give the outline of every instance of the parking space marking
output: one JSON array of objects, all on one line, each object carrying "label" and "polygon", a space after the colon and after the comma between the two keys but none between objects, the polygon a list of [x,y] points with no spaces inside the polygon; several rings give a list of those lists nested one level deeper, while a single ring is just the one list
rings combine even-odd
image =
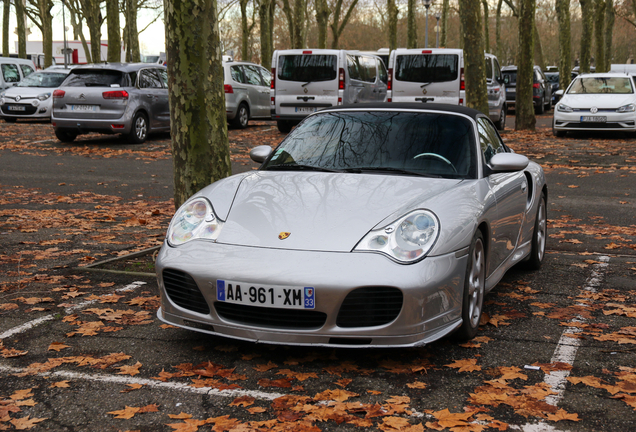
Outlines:
[{"label": "parking space marking", "polygon": [[[0,334],[0,340],[25,332],[45,322],[54,320],[56,313],[38,318],[21,325],[8,330]],[[92,304],[96,303],[98,299],[90,300],[65,308],[65,312],[67,315],[77,310],[82,309]],[[115,290],[115,292],[126,292],[134,290],[146,284],[146,282],[136,281],[122,288]]]}]

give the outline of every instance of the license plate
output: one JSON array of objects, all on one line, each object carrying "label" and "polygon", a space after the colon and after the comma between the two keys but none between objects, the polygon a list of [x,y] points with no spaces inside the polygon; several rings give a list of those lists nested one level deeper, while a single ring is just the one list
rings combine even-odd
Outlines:
[{"label": "license plate", "polygon": [[508,88],[505,90],[509,93],[514,93],[516,92],[516,88]]},{"label": "license plate", "polygon": [[317,108],[313,107],[295,107],[295,111],[301,113],[312,113],[317,111]]},{"label": "license plate", "polygon": [[603,123],[607,122],[607,117],[605,116],[581,116],[580,121],[582,122],[586,122]]},{"label": "license plate", "polygon": [[70,110],[73,111],[80,111],[84,112],[88,111],[91,112],[95,112],[99,110],[99,106],[95,105],[69,105]]},{"label": "license plate", "polygon": [[288,287],[264,285],[253,284],[235,281],[221,280],[217,280],[217,301],[262,307],[269,307],[293,309],[315,309],[315,289],[312,287]]},{"label": "license plate", "polygon": [[21,105],[9,105],[8,108],[9,111],[25,111],[25,106]]}]

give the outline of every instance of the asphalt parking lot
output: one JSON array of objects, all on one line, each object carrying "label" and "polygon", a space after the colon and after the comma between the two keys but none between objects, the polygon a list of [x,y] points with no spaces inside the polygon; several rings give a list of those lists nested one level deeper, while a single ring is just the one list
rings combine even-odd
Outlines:
[{"label": "asphalt parking lot", "polygon": [[[334,349],[273,346],[213,337],[165,325],[156,318],[158,291],[155,279],[142,271],[125,273],[88,272],[82,267],[160,245],[172,212],[172,171],[169,136],[154,136],[143,145],[129,145],[113,137],[90,135],[68,145],[58,142],[49,123],[1,124],[0,139],[0,430],[107,431],[294,431],[359,430],[406,431],[439,430],[462,431],[636,431],[636,181],[636,139],[618,134],[577,134],[556,140],[549,129],[551,116],[541,116],[536,133],[507,131],[502,135],[510,147],[542,164],[547,175],[549,234],[546,262],[538,273],[512,269],[486,299],[485,315],[477,339],[462,345],[448,338],[418,349]],[[229,130],[234,172],[257,168],[246,154],[253,146],[282,139],[273,122],[252,122],[245,131]]]}]

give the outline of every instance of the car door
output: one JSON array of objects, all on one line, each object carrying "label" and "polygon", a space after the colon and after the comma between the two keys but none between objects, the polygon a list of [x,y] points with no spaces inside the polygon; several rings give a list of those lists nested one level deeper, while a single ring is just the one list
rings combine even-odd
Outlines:
[{"label": "car door", "polygon": [[138,86],[140,93],[140,98],[149,115],[149,124],[152,129],[162,128],[165,127],[165,118],[162,118],[162,102],[164,90],[161,78],[160,78],[154,68],[146,68],[139,71]]},{"label": "car door", "polygon": [[264,86],[261,90],[261,97],[263,98],[265,110],[265,117],[269,119],[271,118],[271,108],[274,107],[270,105],[271,98],[270,97],[271,80],[272,80],[271,72],[263,67],[259,66],[258,65],[258,69],[261,75],[261,79]]},{"label": "car door", "polygon": [[377,60],[378,73],[377,96],[377,101],[382,102],[386,101],[387,95],[388,72],[387,71],[383,61],[381,60]]},{"label": "car door", "polygon": [[170,128],[170,117],[169,100],[168,81],[167,68],[157,68],[156,71],[160,78],[163,86],[162,91],[160,95],[160,116],[161,120],[165,127]]},{"label": "car door", "polygon": [[[489,186],[496,199],[497,213],[496,219],[491,222],[491,262],[494,266],[489,270],[493,271],[515,251],[519,238],[520,231],[528,198],[528,185],[524,170],[519,172],[491,173],[487,178]],[[490,160],[495,154],[508,151],[504,145],[490,120],[480,116],[477,123],[483,160],[487,167]]]},{"label": "car door", "polygon": [[365,97],[364,93],[365,89],[365,85],[364,78],[366,74],[360,56],[351,54],[347,54],[347,65],[349,80],[345,88],[345,94],[343,102],[344,104],[353,103],[365,102]]},{"label": "car door", "polygon": [[244,74],[245,74],[246,85],[251,103],[250,110],[251,117],[265,117],[269,111],[269,89],[267,92],[258,69],[256,65],[243,65]]}]

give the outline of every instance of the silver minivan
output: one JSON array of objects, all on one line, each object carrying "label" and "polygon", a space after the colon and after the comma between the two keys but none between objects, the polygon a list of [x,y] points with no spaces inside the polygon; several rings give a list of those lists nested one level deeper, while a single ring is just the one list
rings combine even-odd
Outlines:
[{"label": "silver minivan", "polygon": [[270,92],[271,76],[268,70],[256,64],[247,62],[236,62],[230,59],[224,59],[223,63],[226,112],[228,122],[233,126],[241,129],[247,127],[249,119],[271,119],[270,102]]},{"label": "silver minivan", "polygon": [[[464,53],[462,49],[434,48],[430,49],[398,49],[391,52],[389,60],[389,81],[388,102],[408,102],[441,103],[457,105],[465,105],[464,58]],[[500,130],[504,130],[507,110],[506,106],[505,89],[501,72],[498,62],[495,56],[491,54],[485,54],[485,61],[487,80],[487,89],[490,117]]]},{"label": "silver minivan", "polygon": [[354,51],[322,49],[295,49],[274,51],[272,62],[271,103],[271,118],[277,121],[278,129],[284,133],[289,132],[293,126],[308,115],[320,109],[344,104],[382,102],[386,100],[388,75],[385,65],[379,57]]},{"label": "silver minivan", "polygon": [[35,71],[35,65],[31,60],[7,57],[0,57],[0,90],[11,87],[22,81],[22,79]]}]

